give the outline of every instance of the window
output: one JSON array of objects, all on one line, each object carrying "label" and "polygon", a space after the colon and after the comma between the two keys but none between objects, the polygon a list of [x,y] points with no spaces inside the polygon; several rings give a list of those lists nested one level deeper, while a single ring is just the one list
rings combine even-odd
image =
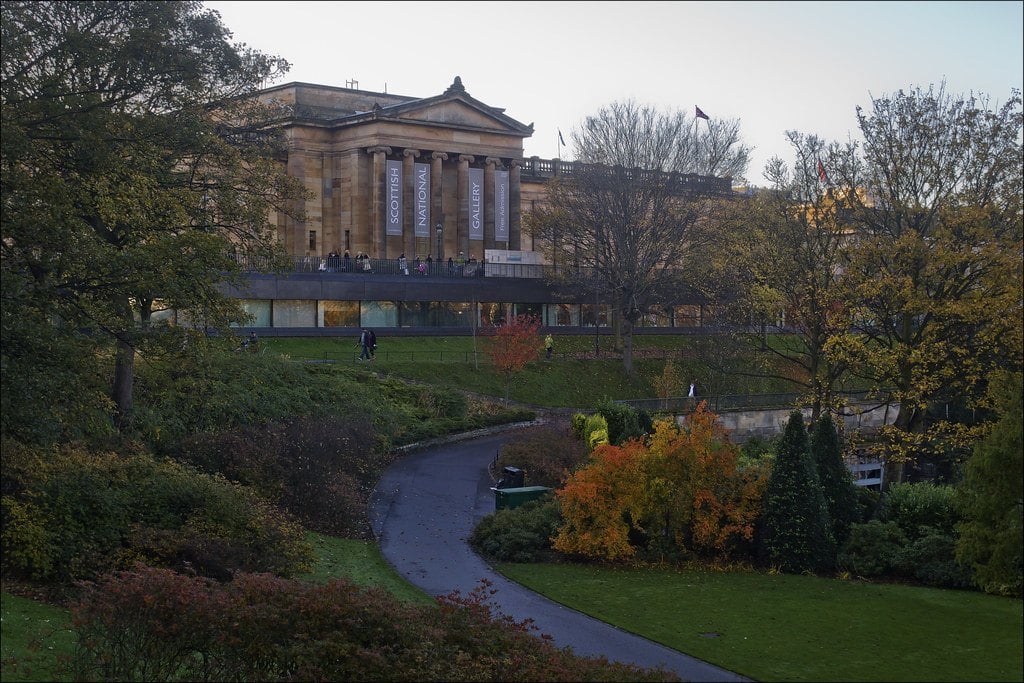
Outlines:
[{"label": "window", "polygon": [[316,253],[317,247],[317,232],[314,230],[309,230],[309,245],[308,247],[310,252]]}]

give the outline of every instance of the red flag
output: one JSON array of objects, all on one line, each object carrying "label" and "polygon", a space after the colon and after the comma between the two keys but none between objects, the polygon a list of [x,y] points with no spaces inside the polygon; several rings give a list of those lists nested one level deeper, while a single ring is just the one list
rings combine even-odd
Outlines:
[{"label": "red flag", "polygon": [[699,106],[695,106],[695,114],[696,118],[700,118],[702,119],[709,120],[709,117],[701,110]]},{"label": "red flag", "polygon": [[819,177],[820,181],[824,183],[828,183],[829,181],[827,174],[823,165],[820,159],[818,159],[817,164],[817,170]]}]

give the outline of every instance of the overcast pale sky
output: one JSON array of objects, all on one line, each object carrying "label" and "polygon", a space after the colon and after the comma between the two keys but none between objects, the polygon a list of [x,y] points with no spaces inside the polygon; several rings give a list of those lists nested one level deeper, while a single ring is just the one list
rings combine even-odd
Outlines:
[{"label": "overcast pale sky", "polygon": [[[236,41],[289,60],[293,68],[281,83],[295,81],[343,87],[352,79],[364,90],[427,98],[442,93],[458,75],[471,96],[525,124],[534,123],[534,136],[525,141],[525,156],[558,157],[558,129],[571,144],[569,133],[605,105],[627,99],[664,109],[680,109],[692,116],[696,105],[710,116],[740,119],[743,138],[754,149],[747,177],[753,185],[765,185],[761,172],[772,155],[793,161],[784,136],[786,129],[817,134],[829,140],[857,139],[855,107],[896,92],[943,82],[953,94],[988,94],[992,107],[1005,101],[1024,81],[1024,2],[301,2],[206,1],[205,5],[218,11]],[[561,157],[572,159],[571,146],[561,148]]]}]

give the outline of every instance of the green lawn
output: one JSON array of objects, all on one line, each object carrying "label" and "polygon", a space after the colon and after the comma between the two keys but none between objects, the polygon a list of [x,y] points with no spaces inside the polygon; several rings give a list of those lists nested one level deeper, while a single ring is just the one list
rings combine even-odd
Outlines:
[{"label": "green lawn", "polygon": [[334,577],[345,577],[360,585],[381,587],[389,591],[401,600],[426,604],[434,604],[433,598],[406,581],[383,559],[376,544],[371,542],[339,538],[310,533],[308,538],[314,545],[317,562],[312,572],[298,578],[312,582],[323,583]]},{"label": "green lawn", "polygon": [[[552,360],[538,359],[512,378],[509,389],[510,400],[537,406],[593,409],[606,398],[617,400],[655,397],[654,380],[662,374],[666,360],[635,357],[633,377],[626,376],[620,357],[611,354],[613,338],[601,336],[601,358],[582,359],[572,354],[594,352],[594,338],[585,336],[556,337],[556,354]],[[405,378],[500,398],[505,396],[505,380],[491,369],[483,338],[461,337],[379,337],[376,361],[360,366]],[[324,360],[355,364],[358,353],[354,338],[344,337],[267,337],[260,342],[264,352],[281,353],[297,360]],[[695,342],[685,336],[656,336],[636,337],[634,346],[639,351],[657,348],[677,356],[673,361],[682,377],[697,377],[702,384],[714,373],[692,348]],[[732,377],[716,376],[715,381],[723,393],[770,393],[794,390],[791,384],[752,379],[742,372]],[[687,388],[680,387],[680,396]]]},{"label": "green lawn", "polygon": [[[73,654],[76,637],[70,626],[69,610],[2,592],[2,635],[0,651],[0,679],[5,683],[17,681],[69,681],[71,677],[62,666]],[[313,571],[299,579],[314,582],[324,582],[333,577],[346,577],[360,585],[385,588],[401,600],[434,605],[433,598],[411,585],[388,565],[373,542],[344,539],[309,533],[309,539],[314,544],[317,561]]]},{"label": "green lawn", "polygon": [[585,565],[509,564],[498,567],[504,575],[562,604],[759,681],[1021,681],[1024,677],[1024,602],[972,592],[789,575],[773,575],[751,572],[718,572],[661,568],[628,569]]},{"label": "green lawn", "polygon": [[64,667],[72,654],[76,640],[75,634],[70,628],[70,615],[68,610],[3,592],[0,602],[0,679],[6,683],[16,681],[44,681],[71,680]]}]

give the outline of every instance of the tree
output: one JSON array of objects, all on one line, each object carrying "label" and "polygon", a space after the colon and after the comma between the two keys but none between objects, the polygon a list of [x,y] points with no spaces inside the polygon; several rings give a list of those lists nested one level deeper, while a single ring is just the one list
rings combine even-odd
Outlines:
[{"label": "tree", "polygon": [[826,414],[821,416],[814,422],[810,440],[810,449],[815,465],[831,524],[831,532],[838,548],[848,539],[851,525],[860,521],[858,496],[851,472],[843,461],[839,437],[831,416]]},{"label": "tree", "polygon": [[958,505],[965,519],[957,526],[958,535],[956,546],[957,559],[973,568],[975,583],[986,592],[1021,597],[1024,584],[1024,532],[1022,528],[1024,465],[1024,395],[1021,390],[1023,375],[1006,373],[993,383],[992,390],[1000,417],[986,437],[977,444],[965,468],[964,478],[958,487]]},{"label": "tree", "polygon": [[834,567],[836,551],[830,528],[828,513],[814,464],[811,459],[803,415],[798,411],[792,411],[778,448],[778,452],[765,493],[760,533],[760,556],[763,561],[786,572],[827,571]]},{"label": "tree", "polygon": [[730,253],[734,256],[731,268],[741,268],[744,272],[726,281],[747,280],[737,301],[744,303],[744,313],[752,314],[765,323],[784,318],[786,334],[776,336],[771,344],[761,341],[761,349],[776,358],[782,365],[772,364],[769,370],[804,388],[811,398],[812,421],[833,405],[834,388],[846,371],[845,364],[834,359],[827,351],[830,338],[848,330],[848,308],[843,301],[840,285],[844,252],[848,231],[843,203],[822,179],[817,162],[824,157],[835,157],[841,152],[836,145],[827,146],[816,136],[790,131],[786,134],[797,158],[793,172],[777,157],[770,160],[764,176],[772,182],[771,190],[757,195],[739,218],[731,236],[748,242]]},{"label": "tree", "polygon": [[[185,312],[196,328],[223,328],[244,318],[237,304],[220,293],[223,285],[241,282],[229,248],[272,264],[278,247],[267,218],[272,208],[287,211],[288,200],[300,192],[273,158],[280,140],[262,127],[270,114],[248,96],[287,68],[287,63],[231,43],[218,15],[196,2],[6,2],[2,4],[3,72],[2,95],[3,116],[2,159],[4,208],[2,250],[4,367],[19,374],[4,379],[34,387],[20,394],[33,405],[46,405],[52,388],[31,382],[33,368],[48,365],[44,347],[31,338],[48,323],[59,349],[72,345],[94,347],[93,358],[114,357],[110,394],[117,428],[131,429],[135,355],[181,347],[184,331],[155,323],[162,310]],[[61,391],[73,394],[84,381],[75,370],[62,377]],[[30,350],[30,361],[8,357],[8,349]],[[21,320],[31,321],[30,332],[21,329]]]},{"label": "tree", "polygon": [[832,178],[844,191],[854,235],[849,246],[844,271],[845,300],[854,307],[850,332],[836,336],[828,352],[852,368],[878,392],[889,391],[900,407],[893,426],[886,430],[884,444],[891,482],[904,480],[904,464],[926,454],[966,453],[974,434],[944,417],[928,419],[928,406],[936,402],[984,405],[986,379],[998,368],[1021,370],[1022,324],[1020,255],[1022,250],[1021,96],[1016,89],[1001,107],[989,109],[988,99],[948,95],[943,86],[926,90],[918,88],[873,100],[869,109],[856,111],[864,141],[862,153],[826,159]]},{"label": "tree", "polygon": [[518,315],[507,319],[502,325],[489,329],[489,336],[485,337],[484,350],[493,364],[496,371],[505,378],[505,402],[509,400],[509,391],[512,377],[524,369],[527,364],[539,357],[543,342],[539,336],[540,320],[536,316],[526,315]]},{"label": "tree", "polygon": [[[529,229],[551,249],[553,263],[572,266],[580,288],[593,292],[609,303],[622,326],[624,345],[623,363],[626,373],[632,375],[632,330],[643,314],[677,302],[681,292],[692,288],[697,279],[688,277],[687,267],[697,262],[702,248],[710,244],[712,234],[707,224],[713,202],[711,198],[691,192],[686,174],[696,172],[700,152],[690,120],[682,112],[663,112],[631,102],[613,103],[585,121],[572,135],[579,162],[571,173],[549,183],[547,203],[528,218]],[[738,140],[731,149],[739,156]],[[729,156],[720,150],[715,155]]]}]

